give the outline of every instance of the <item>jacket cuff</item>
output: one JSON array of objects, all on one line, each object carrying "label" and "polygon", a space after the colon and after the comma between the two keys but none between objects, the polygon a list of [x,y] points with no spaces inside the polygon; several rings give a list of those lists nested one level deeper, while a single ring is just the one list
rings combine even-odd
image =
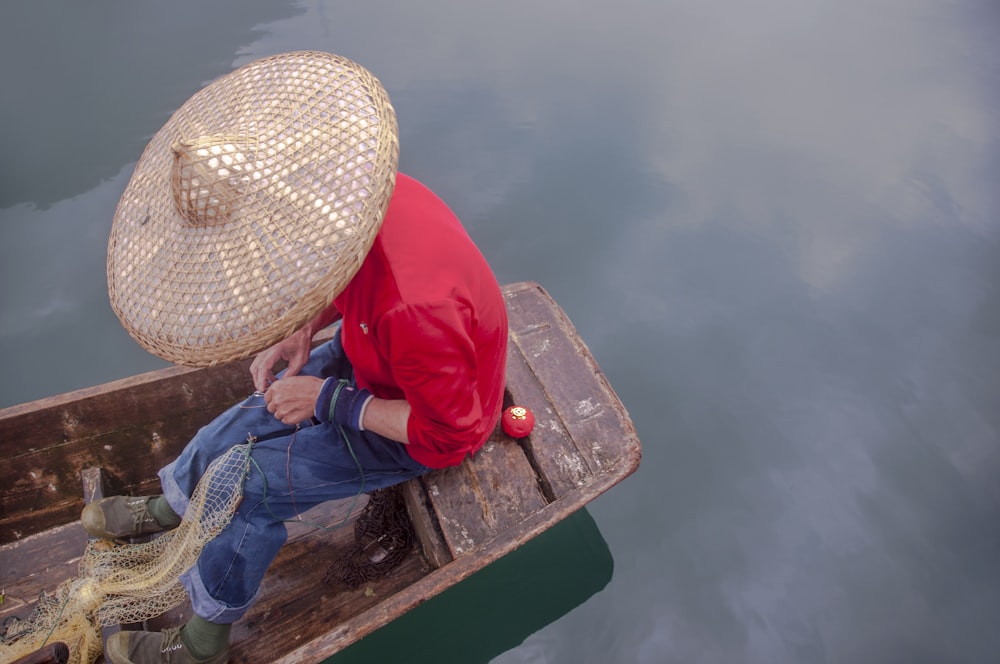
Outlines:
[{"label": "jacket cuff", "polygon": [[321,422],[329,422],[331,418],[331,403],[339,382],[338,379],[332,377],[326,379],[322,386],[314,408],[314,414],[317,420]]},{"label": "jacket cuff", "polygon": [[374,398],[372,394],[366,390],[362,390],[361,396],[363,400],[358,410],[357,419],[357,427],[359,431],[366,431],[363,425],[365,412],[368,406]]}]

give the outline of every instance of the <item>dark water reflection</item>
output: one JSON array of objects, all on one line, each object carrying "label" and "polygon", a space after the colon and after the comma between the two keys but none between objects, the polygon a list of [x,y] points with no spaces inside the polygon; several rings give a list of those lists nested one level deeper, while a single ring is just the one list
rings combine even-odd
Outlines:
[{"label": "dark water reflection", "polygon": [[[588,508],[615,565],[580,563],[574,589],[551,589],[559,609],[512,623],[489,647],[441,650],[441,661],[550,662],[984,662],[1000,653],[1000,352],[1000,92],[1000,11],[993,0],[925,0],[716,2],[644,1],[561,3],[368,2],[72,3],[38,0],[0,6],[0,68],[5,86],[0,113],[0,328],[6,379],[0,386],[0,407],[160,366],[128,339],[106,305],[104,250],[114,206],[144,143],[182,101],[208,80],[255,57],[304,47],[330,50],[355,58],[376,72],[389,89],[400,116],[403,168],[437,188],[462,217],[504,282],[537,279],[563,304],[626,404],[646,447],[639,473]],[[410,621],[375,635],[342,658],[400,659],[438,646],[431,625],[445,624],[464,634],[482,634],[475,607],[490,606],[502,579],[547,568],[543,558],[510,562],[486,582],[466,584]],[[546,547],[574,546],[574,537],[558,530]],[[515,592],[505,600],[529,609],[533,600]]]}]

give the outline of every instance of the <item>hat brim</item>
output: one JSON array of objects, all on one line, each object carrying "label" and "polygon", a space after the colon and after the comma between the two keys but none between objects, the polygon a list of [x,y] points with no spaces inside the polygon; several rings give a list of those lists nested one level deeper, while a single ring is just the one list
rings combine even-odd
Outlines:
[{"label": "hat brim", "polygon": [[[147,350],[171,362],[200,367],[249,357],[288,336],[322,311],[341,292],[360,267],[378,232],[394,187],[398,158],[398,132],[395,115],[384,88],[368,71],[343,57],[317,52],[295,52],[257,60],[209,84],[181,106],[147,146],[117,207],[109,241],[107,272],[111,304],[126,330]],[[177,166],[180,150],[186,148],[202,169],[184,183],[188,197],[203,198],[218,209],[208,218],[178,192]],[[212,177],[226,200],[204,183]]]}]

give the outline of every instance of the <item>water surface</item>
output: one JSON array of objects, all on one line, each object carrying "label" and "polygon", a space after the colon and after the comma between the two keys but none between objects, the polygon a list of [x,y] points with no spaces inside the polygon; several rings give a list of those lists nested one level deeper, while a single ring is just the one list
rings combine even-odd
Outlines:
[{"label": "water surface", "polygon": [[834,0],[690,3],[677,0],[483,3],[384,0],[362,3],[240,1],[157,3],[37,0],[0,6],[0,233],[0,334],[5,372],[0,407],[164,366],[129,339],[107,305],[104,252],[115,204],[145,143],[183,101],[208,81],[256,57],[307,47],[331,51],[359,60],[384,81],[400,116],[402,168],[435,188],[462,218],[503,282],[537,280],[563,305],[629,409],[645,447],[641,470],[520,556],[512,556],[331,661],[727,663],[986,662],[1000,652],[1000,252],[1000,51],[1000,9],[990,0]]}]

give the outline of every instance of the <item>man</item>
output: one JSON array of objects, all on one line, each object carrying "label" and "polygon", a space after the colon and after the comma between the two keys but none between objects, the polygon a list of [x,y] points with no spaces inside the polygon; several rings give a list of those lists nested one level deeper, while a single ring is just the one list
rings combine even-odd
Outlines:
[{"label": "man", "polygon": [[[211,462],[251,435],[253,460],[238,510],[223,532],[205,545],[195,566],[181,577],[196,615],[184,626],[159,633],[122,632],[109,639],[106,650],[112,663],[185,662],[227,662],[230,626],[251,607],[264,574],[286,538],[285,521],[322,502],[396,484],[434,469],[457,464],[484,444],[500,414],[504,385],[508,321],[500,289],[487,263],[447,206],[425,186],[401,173],[395,177],[386,209],[357,213],[377,217],[374,236],[356,271],[341,285],[333,301],[298,325],[295,332],[258,353],[250,368],[257,394],[227,411],[197,433],[178,458],[159,472],[164,495],[150,498],[109,498],[86,507],[82,519],[86,528],[99,537],[116,538],[164,530],[180,523],[195,487]],[[200,210],[194,217],[216,221],[193,197],[204,195],[209,201],[227,200],[228,188],[204,194],[206,174],[191,178],[197,191],[184,190],[185,164],[173,163],[173,182],[184,191],[176,207]],[[332,340],[309,352],[314,333],[340,319],[340,326]],[[273,373],[281,360],[289,364],[282,374]],[[297,64],[303,54],[287,54],[286,60]],[[231,223],[237,204],[226,203]],[[326,54],[307,54],[322,61]],[[184,351],[196,356],[198,347]]]}]

